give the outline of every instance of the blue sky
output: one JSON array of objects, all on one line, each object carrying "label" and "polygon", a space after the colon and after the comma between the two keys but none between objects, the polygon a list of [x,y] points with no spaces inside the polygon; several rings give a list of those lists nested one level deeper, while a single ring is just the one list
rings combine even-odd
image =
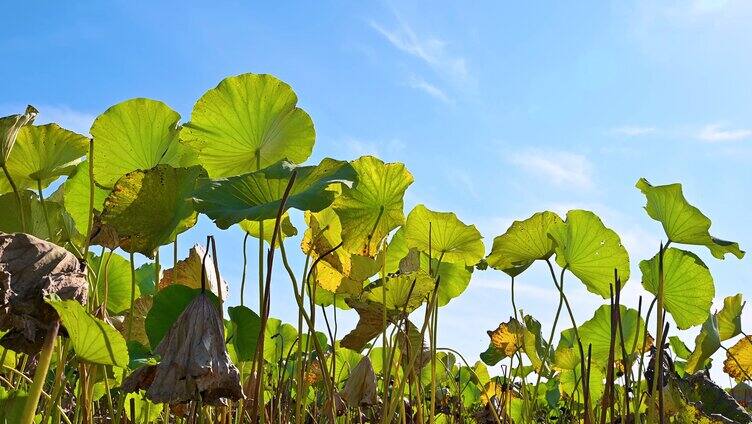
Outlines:
[{"label": "blue sky", "polygon": [[[620,234],[632,257],[633,275],[624,295],[633,303],[640,293],[638,260],[652,256],[662,236],[661,228],[641,208],[645,201],[633,184],[642,176],[657,184],[683,182],[686,196],[714,220],[713,233],[752,247],[752,231],[746,222],[750,205],[748,186],[752,179],[752,66],[750,21],[752,4],[743,0],[697,0],[656,2],[638,1],[528,2],[418,2],[149,2],[139,1],[44,3],[15,2],[4,7],[7,18],[0,31],[0,48],[2,52],[0,114],[18,113],[29,102],[42,111],[38,122],[53,121],[86,134],[94,117],[115,103],[134,97],[150,97],[166,102],[188,120],[194,100],[226,76],[247,72],[270,73],[290,83],[316,124],[317,140],[312,161],[325,156],[347,159],[373,153],[388,161],[404,161],[416,178],[406,197],[407,209],[420,202],[433,209],[455,211],[464,221],[478,225],[487,245],[512,222],[540,210],[592,209]],[[509,283],[501,273],[477,273],[466,293],[441,311],[440,343],[455,346],[473,358],[488,344],[485,332],[510,316]],[[544,269],[536,267],[519,280],[518,305],[548,324],[557,300]],[[698,248],[715,275],[718,297],[746,291],[752,270],[749,259],[717,261]],[[239,229],[218,234],[221,263],[236,303],[241,263]],[[580,323],[602,302],[570,277],[571,295]],[[295,315],[285,277],[276,278],[272,314],[289,321]],[[204,220],[180,244],[185,245],[219,231]],[[344,316],[340,329],[352,326],[352,317]],[[696,330],[684,334],[690,343]]]}]

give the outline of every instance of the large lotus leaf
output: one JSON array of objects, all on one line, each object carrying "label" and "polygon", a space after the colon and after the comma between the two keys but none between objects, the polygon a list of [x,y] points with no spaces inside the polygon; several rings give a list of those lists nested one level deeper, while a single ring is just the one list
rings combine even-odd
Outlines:
[{"label": "large lotus leaf", "polygon": [[199,151],[199,160],[212,178],[235,176],[262,169],[283,159],[302,164],[310,156],[315,140],[315,132],[312,120],[304,110],[296,107],[297,96],[289,85],[270,75],[248,73],[227,78],[220,82],[218,86],[206,92],[196,103],[192,112],[191,119],[181,134],[181,138]]},{"label": "large lotus leaf", "polygon": [[[434,271],[438,270],[439,284],[437,292],[437,298],[438,306],[442,307],[449,303],[453,299],[459,296],[465,291],[471,280],[471,273],[466,266],[460,263],[441,263],[436,259],[430,260],[430,266]],[[427,255],[421,254],[420,260],[421,268],[425,273],[429,271],[429,259]]]},{"label": "large lotus leaf", "polygon": [[254,358],[260,333],[261,323],[260,317],[252,310],[244,306],[228,307],[228,313],[232,326],[231,342],[240,361],[249,361]]},{"label": "large lotus leaf", "polygon": [[752,336],[745,336],[738,341],[735,345],[728,349],[723,369],[728,375],[739,381],[751,380],[749,376],[752,376]]},{"label": "large lotus leaf", "polygon": [[[86,234],[89,223],[90,195],[91,184],[88,172],[88,161],[84,161],[77,166],[75,172],[67,179],[63,185],[63,202],[65,209],[72,219],[75,225],[76,230],[81,234]],[[95,214],[101,213],[105,200],[110,192],[99,187],[94,184],[94,199],[93,208]]]},{"label": "large lotus leaf", "polygon": [[24,389],[10,390],[0,387],[0,422],[5,423],[18,423],[23,422],[23,414],[25,405],[28,401],[29,395]]},{"label": "large lotus leaf", "polygon": [[399,276],[388,277],[384,283],[372,289],[368,294],[367,299],[383,305],[386,309],[391,310],[411,312],[418,308],[427,298],[428,294],[432,292],[435,286],[435,280],[426,273],[421,271]]},{"label": "large lotus leaf", "polygon": [[127,367],[129,360],[128,351],[123,336],[107,323],[89,314],[81,304],[74,300],[50,299],[46,301],[56,310],[67,333],[70,338],[72,347],[79,359],[92,363],[106,365],[112,365],[120,367]]},{"label": "large lotus leaf", "polygon": [[[686,329],[703,322],[707,319],[715,292],[712,275],[700,258],[690,252],[674,248],[665,249],[663,260],[664,282],[664,302],[666,310],[672,315],[679,329]],[[640,261],[640,267],[643,277],[643,287],[652,294],[657,295],[659,284],[659,257],[657,253],[652,259]]]},{"label": "large lotus leaf", "polygon": [[614,283],[615,270],[623,285],[627,282],[630,273],[628,253],[621,243],[619,236],[612,230],[606,227],[599,218],[593,212],[581,210],[572,210],[567,213],[566,222],[559,222],[551,226],[549,234],[556,244],[555,250],[557,263],[561,266],[566,267],[585,284],[588,290],[605,298],[609,298],[611,292],[610,288]]},{"label": "large lotus leaf", "polygon": [[437,212],[429,210],[423,205],[418,205],[408,215],[405,226],[405,239],[408,248],[415,248],[435,258],[440,258],[445,262],[462,264],[468,266],[473,266],[481,260],[485,253],[481,235],[474,225],[467,225],[460,221],[454,213],[448,212]]},{"label": "large lotus leaf", "polygon": [[326,158],[317,166],[295,167],[287,161],[279,162],[267,168],[244,175],[211,181],[196,194],[197,208],[211,218],[220,228],[225,229],[243,220],[265,220],[275,218],[285,191],[294,169],[298,172],[285,204],[285,210],[292,208],[317,212],[329,206],[334,199],[334,192],[328,189],[329,184],[344,181],[354,181],[356,177],[355,171],[349,163]]},{"label": "large lotus leaf", "polygon": [[[86,154],[88,150],[89,142],[87,138],[81,135],[62,128],[55,124],[49,124],[41,126],[26,125],[19,130],[15,145],[8,158],[6,165],[18,189],[28,188],[36,190],[40,182],[43,189],[59,177],[65,175],[69,175]],[[10,186],[4,174],[0,174],[0,192],[6,192],[10,190]]]},{"label": "large lotus leaf", "polygon": [[741,315],[744,304],[742,294],[738,294],[733,296],[729,296],[724,299],[724,307],[716,314],[717,318],[720,340],[723,341],[730,339],[742,333]]},{"label": "large lotus leaf", "polygon": [[162,102],[144,98],[135,98],[116,104],[97,117],[92,126],[90,132],[95,141],[94,177],[97,183],[105,187],[111,187],[123,176],[133,171],[150,169],[161,164],[177,167],[189,164],[191,151],[179,143],[178,139],[180,115]]},{"label": "large lotus leaf", "polygon": [[[352,269],[352,255],[343,249],[333,249],[342,242],[341,233],[342,227],[339,219],[333,209],[326,208],[318,212],[305,211],[304,217],[308,226],[301,242],[301,248],[303,252],[314,260],[322,256],[316,271],[315,277],[318,285],[331,292],[336,292],[343,281],[349,276]],[[364,279],[370,277],[372,275],[366,275]]]},{"label": "large lotus leaf", "polygon": [[710,315],[703,325],[699,334],[695,339],[695,346],[694,350],[689,357],[685,366],[685,372],[692,374],[705,366],[706,362],[721,346],[717,320],[715,315]]},{"label": "large lotus leaf", "polygon": [[[107,308],[110,313],[117,315],[130,309],[131,301],[131,281],[130,262],[118,254],[111,252],[107,252],[102,256],[98,256],[91,253],[87,261],[89,267],[96,272],[98,277],[97,286],[97,291],[100,303],[104,301],[105,293],[107,293]],[[140,291],[138,285],[135,286],[134,299],[140,297]]]},{"label": "large lotus leaf", "polygon": [[[560,372],[558,376],[559,382],[559,389],[563,396],[573,399],[577,404],[584,404],[584,398],[582,386],[581,369],[576,368],[571,370],[564,370]],[[589,391],[589,402],[591,406],[597,404],[597,402],[603,395],[605,385],[603,373],[600,368],[594,367],[590,368]]]},{"label": "large lotus leaf", "polygon": [[[432,273],[436,274],[437,270],[440,278],[437,294],[439,306],[444,306],[463,293],[469,284],[471,279],[471,270],[462,263],[449,263],[444,261],[439,265],[438,259],[433,259],[429,260],[427,253],[422,253],[419,255],[420,261],[420,270],[426,273]],[[386,273],[404,273],[404,261],[410,251],[405,240],[405,232],[403,227],[398,230],[392,237],[386,249],[385,257]]]},{"label": "large lotus leaf", "polygon": [[505,233],[495,238],[491,252],[486,258],[489,266],[514,276],[520,273],[536,260],[548,259],[554,253],[554,244],[548,233],[552,226],[562,221],[558,215],[552,212],[545,211],[536,213],[529,218],[521,221],[514,221]]},{"label": "large lotus leaf", "polygon": [[[276,218],[260,221],[243,220],[238,225],[247,233],[251,236],[257,238],[261,238],[263,229],[263,238],[267,243],[271,243],[276,222]],[[278,240],[276,244],[279,245],[279,239],[297,235],[298,232],[292,223],[289,217],[289,213],[285,212],[281,217],[279,234],[277,238]]]},{"label": "large lotus leaf", "polygon": [[[581,325],[578,331],[584,347],[592,345],[591,359],[592,363],[607,367],[611,338],[611,313],[612,309],[610,305],[603,305],[596,310],[593,317]],[[619,309],[622,329],[624,338],[623,343],[628,355],[633,354],[632,347],[637,351],[642,349],[644,338],[643,330],[644,322],[636,310],[621,305]],[[614,349],[615,361],[621,360],[623,355],[617,327]]]},{"label": "large lotus leaf", "polygon": [[728,252],[740,259],[744,256],[744,252],[740,250],[738,243],[717,239],[708,234],[711,223],[710,219],[697,208],[688,203],[683,194],[681,184],[673,184],[658,186],[653,186],[646,179],[642,178],[637,182],[636,186],[647,198],[645,209],[650,217],[661,223],[668,238],[671,242],[694,245],[704,245],[710,250],[713,256],[722,260]]},{"label": "large lotus leaf", "polygon": [[24,113],[25,114],[16,114],[0,118],[0,164],[5,164],[15,144],[18,133],[23,126],[32,124],[38,113],[37,109],[30,105],[28,105]]},{"label": "large lotus leaf", "polygon": [[506,357],[510,357],[523,347],[526,329],[519,321],[511,317],[508,322],[504,322],[499,325],[498,328],[492,331],[487,331],[493,346]]},{"label": "large lotus leaf", "polygon": [[371,256],[375,255],[382,240],[395,228],[403,224],[405,220],[403,209],[403,198],[406,190],[413,181],[413,177],[402,163],[386,163],[372,156],[364,156],[351,163],[357,174],[357,182],[352,188],[343,187],[341,195],[336,198],[333,206],[343,225],[342,237],[345,249],[357,253]]},{"label": "large lotus leaf", "polygon": [[192,227],[197,222],[197,214],[194,209],[191,197],[205,176],[204,170],[198,166],[187,168],[176,168],[166,165],[159,166],[145,171],[134,171],[119,179],[111,194],[107,197],[102,215],[102,222],[117,232],[120,247],[129,252],[138,252],[152,258],[157,247],[173,242],[178,234]]},{"label": "large lotus leaf", "polygon": [[284,323],[277,319],[272,318],[268,320],[265,331],[264,354],[264,359],[273,364],[277,363],[286,359],[291,352],[297,351],[298,332],[294,326]]},{"label": "large lotus leaf", "polygon": [[[150,342],[150,346],[154,347],[159,345],[159,344],[172,326],[185,309],[193,300],[197,296],[202,293],[200,289],[195,289],[178,284],[171,285],[160,291],[154,296],[153,304],[146,317],[145,322],[145,329]],[[210,299],[218,305],[218,298],[209,292],[206,292]]]},{"label": "large lotus leaf", "polygon": [[172,284],[178,284],[193,288],[201,289],[202,285],[202,278],[205,279],[203,283],[207,289],[219,296],[221,288],[221,297],[226,300],[228,296],[228,283],[224,279],[220,285],[213,262],[214,260],[211,254],[207,254],[203,246],[199,245],[195,245],[190,249],[187,257],[178,261],[173,267],[165,270],[160,280],[157,284],[158,289],[161,290]]}]

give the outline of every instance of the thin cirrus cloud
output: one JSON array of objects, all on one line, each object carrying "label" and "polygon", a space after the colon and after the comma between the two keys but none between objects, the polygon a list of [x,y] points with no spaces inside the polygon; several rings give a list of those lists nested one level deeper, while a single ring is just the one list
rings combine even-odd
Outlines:
[{"label": "thin cirrus cloud", "polygon": [[530,149],[512,154],[509,158],[509,162],[528,173],[559,186],[570,186],[585,189],[593,188],[592,165],[585,156],[564,151]]},{"label": "thin cirrus cloud", "polygon": [[643,136],[653,134],[658,130],[654,127],[650,126],[625,125],[618,127],[611,129],[611,134],[631,137]]},{"label": "thin cirrus cloud", "polygon": [[424,92],[430,96],[441,101],[445,103],[452,103],[451,99],[448,96],[443,90],[419,77],[414,76],[409,80],[409,85],[413,88],[420,90]]},{"label": "thin cirrus cloud", "polygon": [[705,126],[697,133],[696,138],[708,142],[723,142],[744,140],[752,137],[752,129],[730,129],[721,124],[711,124]]}]

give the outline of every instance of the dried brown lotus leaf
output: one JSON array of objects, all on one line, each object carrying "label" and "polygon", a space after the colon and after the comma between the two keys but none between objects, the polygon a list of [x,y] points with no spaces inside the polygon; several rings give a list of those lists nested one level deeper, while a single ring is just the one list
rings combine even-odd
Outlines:
[{"label": "dried brown lotus leaf", "polygon": [[[211,254],[206,255],[206,259],[204,262],[205,248],[199,245],[194,245],[190,250],[187,258],[178,261],[176,265],[172,268],[165,270],[161,279],[158,284],[159,291],[173,283],[184,285],[193,288],[202,288],[202,265],[205,269],[206,286],[215,294],[219,296],[217,278]],[[227,282],[223,280],[221,286],[223,300],[227,298],[228,290],[228,286]]]},{"label": "dried brown lotus leaf", "polygon": [[342,396],[349,406],[355,408],[363,406],[369,406],[376,405],[378,402],[376,377],[369,356],[364,356],[352,371],[349,376],[342,392]]},{"label": "dried brown lotus leaf", "polygon": [[351,332],[344,336],[340,343],[341,346],[359,352],[375,337],[382,333],[386,325],[393,323],[400,314],[398,312],[387,310],[386,315],[387,319],[385,324],[383,319],[384,311],[384,307],[376,302],[368,301],[359,301],[352,299],[346,299],[347,305],[356,310],[359,316],[359,320],[355,328]]},{"label": "dried brown lotus leaf", "polygon": [[238,400],[244,398],[237,369],[230,359],[225,347],[223,328],[220,313],[206,294],[199,294],[186,308],[154,351],[161,356],[161,361],[156,365],[140,368],[133,373],[123,382],[124,391],[146,389],[146,397],[154,403],[183,403],[201,399],[205,404],[222,405],[225,399]]},{"label": "dried brown lotus leaf", "polygon": [[33,355],[40,350],[47,330],[51,324],[59,319],[57,312],[44,301],[45,297],[53,294],[64,300],[74,300],[86,304],[88,289],[84,264],[66,249],[24,233],[6,234],[0,232],[0,306],[0,330],[10,330],[0,340],[0,345],[13,350]]}]

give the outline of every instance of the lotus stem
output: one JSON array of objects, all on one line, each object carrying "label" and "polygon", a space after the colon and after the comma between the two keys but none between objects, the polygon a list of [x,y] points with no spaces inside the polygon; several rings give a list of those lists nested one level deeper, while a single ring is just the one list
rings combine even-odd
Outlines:
[{"label": "lotus stem", "polygon": [[36,411],[46,378],[54,349],[60,323],[58,319],[51,323],[50,327],[47,331],[44,342],[37,364],[32,384],[29,389],[27,401],[25,403],[20,424],[33,424]]}]

